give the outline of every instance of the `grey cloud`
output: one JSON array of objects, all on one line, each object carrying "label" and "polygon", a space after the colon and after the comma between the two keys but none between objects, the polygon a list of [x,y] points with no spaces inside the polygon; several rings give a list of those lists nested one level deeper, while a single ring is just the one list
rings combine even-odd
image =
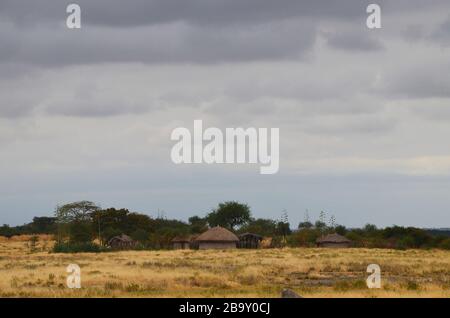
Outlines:
[{"label": "grey cloud", "polygon": [[331,135],[335,136],[344,135],[373,134],[387,133],[395,129],[397,123],[397,119],[384,117],[377,115],[360,115],[356,116],[322,116],[318,118],[309,120],[301,127],[303,131],[314,134],[323,135]]},{"label": "grey cloud", "polygon": [[434,30],[430,36],[431,39],[445,46],[450,46],[450,15],[445,22],[442,23]]},{"label": "grey cloud", "polygon": [[337,49],[357,51],[376,51],[385,48],[380,39],[374,36],[373,33],[370,33],[364,30],[366,32],[357,32],[346,30],[347,31],[335,32],[330,32],[322,33],[327,40],[328,45],[332,47]]},{"label": "grey cloud", "polygon": [[411,24],[406,27],[402,32],[402,36],[408,41],[413,42],[418,41],[422,41],[431,43],[438,44],[445,47],[450,45],[450,15],[448,18],[435,24]]},{"label": "grey cloud", "polygon": [[[196,28],[182,23],[132,29],[109,29],[97,28],[72,31],[62,28],[54,30],[39,28],[35,30],[22,30],[8,29],[3,35],[1,40],[8,43],[8,53],[0,55],[0,62],[21,63],[49,66],[64,66],[73,64],[119,62],[166,63],[201,63],[205,64],[218,62],[284,59],[300,59],[313,47],[315,36],[314,27],[308,23],[288,21],[281,23],[263,25],[247,28],[230,27],[217,29],[212,31],[204,28]],[[299,28],[302,32],[298,33]]]},{"label": "grey cloud", "polygon": [[[271,21],[296,17],[311,17],[315,19],[327,18],[332,19],[365,19],[365,8],[370,3],[358,0],[317,0],[313,1],[307,0],[196,0],[130,0],[125,3],[121,0],[77,0],[83,11],[83,17],[86,24],[123,27],[170,23],[182,21],[192,24],[209,25],[220,25],[266,23]],[[0,4],[0,17],[7,18],[17,24],[26,25],[50,22],[57,23],[65,18],[65,9],[68,3],[51,0],[3,0]],[[387,14],[408,10],[419,10],[424,7],[449,5],[446,0],[430,0],[425,2],[421,0],[378,0],[377,3],[381,5]]]},{"label": "grey cloud", "polygon": [[380,83],[380,86],[373,90],[377,93],[392,97],[413,99],[422,98],[446,98],[450,97],[450,75],[448,72],[442,71],[450,68],[449,62],[442,64],[429,62],[421,65],[408,66],[405,68],[397,70],[395,73],[388,70]]},{"label": "grey cloud", "polygon": [[[337,31],[327,35],[328,43],[333,48],[362,51],[379,50],[382,46],[381,42],[366,32],[345,31],[339,28],[341,23],[365,25],[367,3],[356,0],[328,1],[314,1],[284,0],[280,1],[258,0],[193,0],[189,1],[177,0],[136,0],[125,3],[119,0],[77,1],[82,7],[82,30],[68,30],[65,25],[67,3],[48,0],[25,1],[21,0],[3,0],[0,4],[0,40],[2,47],[0,54],[0,63],[33,64],[45,67],[114,62],[170,63],[208,63],[271,60],[302,59],[313,47],[321,21],[333,24]],[[420,5],[419,0],[379,1],[385,15],[416,9],[414,4]],[[427,6],[443,6],[444,0],[428,1]]]},{"label": "grey cloud", "polygon": [[426,103],[422,103],[419,105],[414,105],[410,107],[413,112],[423,118],[429,119],[435,121],[450,121],[450,99],[438,99],[431,102],[427,101]]},{"label": "grey cloud", "polygon": [[15,118],[24,116],[30,113],[34,109],[35,105],[32,100],[25,98],[16,99],[14,98],[9,98],[6,96],[0,96],[0,117],[9,118]]},{"label": "grey cloud", "polygon": [[402,35],[407,41],[411,41],[411,42],[425,39],[427,32],[424,26],[420,24],[412,24],[403,29],[402,31]]},{"label": "grey cloud", "polygon": [[63,102],[53,103],[47,106],[45,110],[48,114],[55,115],[82,117],[104,117],[121,115],[126,114],[139,114],[144,113],[150,110],[150,106],[146,105],[125,102],[115,101],[108,102],[106,101],[99,101],[77,100],[71,100]]},{"label": "grey cloud", "polygon": [[103,88],[99,87],[95,82],[89,81],[85,83],[80,84],[72,89],[68,88],[69,92],[65,93],[66,97],[55,99],[52,95],[48,101],[44,102],[43,108],[46,113],[52,115],[56,115],[76,117],[105,117],[129,114],[142,114],[158,108],[157,104],[154,100],[146,99],[137,101],[133,96],[122,97],[120,92],[112,92],[115,88],[111,84],[107,85]]},{"label": "grey cloud", "polygon": [[[287,0],[274,1],[268,0],[177,0],[135,0],[124,2],[120,0],[79,0],[75,2],[81,6],[83,14],[83,20],[85,24],[123,27],[128,26],[138,26],[170,23],[183,21],[190,24],[207,25],[220,25],[266,23],[271,21],[296,17],[329,17],[344,18],[357,17],[364,13],[364,3],[357,0],[328,1],[322,0],[311,1]],[[24,25],[64,22],[66,14],[65,9],[68,3],[45,0],[28,1],[24,0],[3,0],[0,6],[0,17],[7,18],[17,24]]]}]

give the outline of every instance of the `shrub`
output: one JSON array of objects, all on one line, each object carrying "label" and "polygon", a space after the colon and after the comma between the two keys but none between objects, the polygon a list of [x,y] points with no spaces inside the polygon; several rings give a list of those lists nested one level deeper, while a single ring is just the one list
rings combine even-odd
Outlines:
[{"label": "shrub", "polygon": [[97,253],[107,251],[107,249],[91,242],[83,243],[68,243],[63,242],[59,243],[56,243],[53,248],[53,252],[56,253],[81,253],[85,252],[90,253]]},{"label": "shrub", "polygon": [[443,249],[450,250],[450,238],[448,238],[444,240],[439,244],[439,247]]},{"label": "shrub", "polygon": [[147,231],[140,229],[138,229],[132,233],[131,236],[132,239],[142,244],[143,244],[149,241],[149,234]]},{"label": "shrub", "polygon": [[404,250],[408,248],[413,248],[415,247],[414,240],[411,236],[406,236],[398,240],[395,247],[400,250]]},{"label": "shrub", "polygon": [[407,281],[405,285],[405,288],[408,290],[419,290],[420,288],[419,284],[417,282],[413,281]]}]

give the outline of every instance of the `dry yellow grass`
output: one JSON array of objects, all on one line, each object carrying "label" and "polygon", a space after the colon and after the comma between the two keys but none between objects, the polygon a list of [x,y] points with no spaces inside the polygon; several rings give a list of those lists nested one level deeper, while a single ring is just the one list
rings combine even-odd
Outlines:
[{"label": "dry yellow grass", "polygon": [[0,242],[28,242],[34,236],[38,238],[40,242],[41,241],[53,241],[54,239],[53,235],[43,234],[40,234],[36,235],[21,235],[13,236],[9,238],[2,236],[0,236]]},{"label": "dry yellow grass", "polygon": [[[305,297],[450,297],[450,252],[437,250],[412,250],[404,251],[373,249],[319,249],[297,248],[252,250],[202,251],[130,251],[93,254],[48,254],[52,242],[40,241],[37,252],[31,252],[27,242],[15,241],[0,242],[0,297],[278,297],[282,288],[291,288]],[[370,290],[365,286],[367,264],[378,263],[382,271],[382,289]],[[66,288],[66,266],[72,263],[78,264],[82,271],[82,288],[77,291]]]}]

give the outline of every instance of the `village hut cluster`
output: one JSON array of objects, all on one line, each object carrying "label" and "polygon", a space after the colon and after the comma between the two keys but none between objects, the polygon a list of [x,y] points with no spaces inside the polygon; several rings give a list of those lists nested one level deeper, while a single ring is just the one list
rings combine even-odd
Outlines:
[{"label": "village hut cluster", "polygon": [[[171,242],[173,249],[198,249],[202,250],[207,249],[233,249],[237,248],[250,249],[256,249],[262,247],[271,247],[272,244],[265,244],[265,239],[259,235],[251,233],[243,233],[238,236],[223,227],[216,226],[199,235],[179,236],[173,238]],[[332,248],[347,248],[351,246],[351,241],[345,237],[336,233],[332,233],[321,237],[316,240],[317,247]],[[122,235],[114,237],[108,242],[108,246],[114,249],[133,249],[137,244],[133,239],[126,235],[122,234]]]},{"label": "village hut cluster", "polygon": [[210,229],[198,236],[181,237],[177,237],[172,240],[173,249],[224,249],[247,248],[258,248],[263,237],[256,234],[247,233],[237,236],[230,231],[220,226],[217,226]]}]

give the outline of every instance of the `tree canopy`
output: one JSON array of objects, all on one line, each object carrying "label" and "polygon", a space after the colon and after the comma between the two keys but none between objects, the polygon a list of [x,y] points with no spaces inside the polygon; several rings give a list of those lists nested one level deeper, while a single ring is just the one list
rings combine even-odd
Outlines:
[{"label": "tree canopy", "polygon": [[227,201],[219,204],[217,208],[207,215],[207,219],[210,226],[217,226],[217,225],[228,228],[232,230],[235,230],[237,226],[242,226],[246,224],[251,221],[251,212],[249,206],[235,201]]}]

